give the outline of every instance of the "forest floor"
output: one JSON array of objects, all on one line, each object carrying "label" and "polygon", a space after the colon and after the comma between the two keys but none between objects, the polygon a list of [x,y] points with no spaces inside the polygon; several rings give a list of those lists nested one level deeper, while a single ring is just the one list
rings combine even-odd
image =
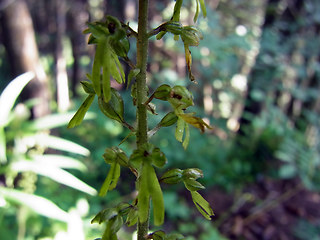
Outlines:
[{"label": "forest floor", "polygon": [[224,236],[231,240],[233,239],[258,240],[293,240],[297,239],[316,240],[320,239],[320,194],[309,191],[303,186],[299,180],[284,180],[264,179],[263,181],[250,185],[237,197],[215,189],[214,188],[206,198],[209,202],[214,203],[214,210],[216,215],[214,224]]}]

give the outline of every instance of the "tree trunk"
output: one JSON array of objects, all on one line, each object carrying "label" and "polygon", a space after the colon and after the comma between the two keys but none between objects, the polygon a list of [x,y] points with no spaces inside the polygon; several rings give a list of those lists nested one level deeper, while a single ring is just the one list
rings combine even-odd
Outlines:
[{"label": "tree trunk", "polygon": [[36,77],[27,85],[22,94],[23,99],[37,98],[39,101],[32,110],[33,117],[39,117],[49,113],[49,101],[50,97],[48,85],[48,79],[39,61],[39,57],[33,25],[28,8],[24,0],[17,0],[13,1],[6,1],[8,2],[2,10],[1,19],[1,23],[4,33],[4,43],[10,64],[14,77],[23,73],[30,71],[34,72]]},{"label": "tree trunk", "polygon": [[68,79],[66,65],[66,60],[63,54],[63,37],[65,33],[66,27],[66,8],[64,0],[55,0],[56,18],[56,36],[55,57],[56,63],[55,61],[56,67],[55,65],[56,73],[57,99],[58,110],[63,112],[67,110],[69,106],[70,102],[69,97],[69,92]]},{"label": "tree trunk", "polygon": [[125,9],[124,0],[107,0],[109,1],[105,1],[105,6],[106,12],[105,10],[106,15],[111,15],[117,17],[119,19],[124,21],[125,11],[124,13]]},{"label": "tree trunk", "polygon": [[89,19],[89,15],[87,11],[85,11],[86,7],[86,1],[75,1],[67,14],[67,31],[69,35],[71,41],[73,58],[74,59],[72,73],[71,84],[70,86],[73,97],[77,96],[76,88],[81,80],[84,80],[83,77],[85,74],[81,70],[80,62],[80,58],[85,54],[86,44],[86,37],[82,32],[86,27],[86,23]]},{"label": "tree trunk", "polygon": [[[243,73],[248,76],[248,81],[247,90],[244,97],[245,97],[244,107],[242,113],[242,115],[239,120],[239,126],[240,124],[239,133],[240,138],[245,136],[249,126],[250,126],[252,117],[260,114],[264,106],[264,102],[259,100],[254,97],[253,92],[254,91],[267,95],[268,87],[272,87],[271,83],[264,80],[266,79],[259,76],[266,76],[266,72],[270,71],[267,69],[260,69],[252,65],[257,61],[259,62],[261,60],[261,56],[264,54],[264,50],[260,48],[259,44],[257,44],[257,48],[259,48],[259,52],[254,57],[254,61],[244,66]],[[263,34],[264,29],[272,25],[274,21],[275,13],[271,11],[268,12],[268,8],[272,8],[269,6],[276,3],[274,2],[279,2],[279,0],[269,0],[265,5],[264,9],[266,14],[264,20],[263,24],[261,25],[260,30]]]}]

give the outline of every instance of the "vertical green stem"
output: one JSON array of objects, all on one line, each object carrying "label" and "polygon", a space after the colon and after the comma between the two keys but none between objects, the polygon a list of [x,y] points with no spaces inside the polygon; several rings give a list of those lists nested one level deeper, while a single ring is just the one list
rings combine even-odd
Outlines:
[{"label": "vertical green stem", "polygon": [[139,9],[138,28],[137,51],[137,65],[141,72],[138,74],[136,79],[137,83],[137,118],[138,122],[137,141],[137,146],[139,147],[148,141],[147,136],[147,112],[146,107],[143,103],[145,102],[147,97],[146,74],[147,65],[148,49],[148,37],[147,33],[148,15],[148,0],[139,0]]},{"label": "vertical green stem", "polygon": [[[137,51],[137,66],[140,70],[140,71],[136,78],[137,84],[137,120],[138,124],[137,131],[137,147],[139,148],[143,145],[148,142],[147,131],[148,131],[147,122],[147,111],[146,107],[143,103],[146,101],[147,97],[146,74],[147,69],[148,49],[148,37],[147,33],[148,19],[148,0],[139,0],[139,7],[138,28]],[[138,240],[144,240],[146,235],[148,234],[149,224],[149,219],[145,222],[141,223],[138,220]]]}]

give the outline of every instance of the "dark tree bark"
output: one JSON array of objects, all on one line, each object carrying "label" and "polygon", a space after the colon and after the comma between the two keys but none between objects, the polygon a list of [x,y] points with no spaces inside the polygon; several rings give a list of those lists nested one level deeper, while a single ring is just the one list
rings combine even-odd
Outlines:
[{"label": "dark tree bark", "polygon": [[85,36],[82,32],[86,27],[86,23],[89,19],[89,15],[87,9],[87,1],[83,0],[81,1],[77,1],[73,3],[69,10],[67,14],[67,32],[70,38],[72,46],[72,52],[74,60],[73,65],[71,82],[71,86],[70,86],[73,97],[77,96],[76,88],[81,80],[83,80],[84,73],[81,71],[80,62],[80,58],[85,54],[86,46],[86,40]]},{"label": "dark tree bark", "polygon": [[116,17],[120,19],[120,20],[124,20],[125,0],[110,0],[109,1],[105,1],[105,7],[106,11],[104,12],[108,15],[111,15]]},{"label": "dark tree bark", "polygon": [[24,0],[16,0],[14,1],[7,1],[8,4],[1,10],[1,26],[4,33],[4,43],[12,71],[14,77],[29,71],[34,72],[36,77],[27,85],[22,94],[22,98],[25,99],[35,98],[39,99],[39,103],[32,109],[33,117],[39,117],[49,113],[49,101],[50,97],[48,85],[48,80],[43,68],[39,61],[39,57],[32,20],[26,4]]}]

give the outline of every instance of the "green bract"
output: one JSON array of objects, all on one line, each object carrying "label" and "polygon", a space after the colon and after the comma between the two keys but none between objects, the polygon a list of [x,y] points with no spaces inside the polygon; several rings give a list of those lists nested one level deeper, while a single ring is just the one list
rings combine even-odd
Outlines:
[{"label": "green bract", "polygon": [[185,179],[184,182],[186,188],[190,191],[197,191],[202,189],[206,189],[205,188],[202,184],[191,178],[187,179]]},{"label": "green bract", "polygon": [[95,96],[94,94],[89,94],[85,100],[77,111],[73,117],[70,121],[68,125],[68,128],[72,128],[79,125],[82,121],[85,115],[93,101]]},{"label": "green bract", "polygon": [[109,208],[105,209],[99,212],[91,221],[91,223],[97,223],[102,224],[100,223],[105,222],[118,215],[118,213],[115,208]]},{"label": "green bract", "polygon": [[138,219],[138,209],[134,207],[132,207],[129,212],[127,216],[126,223],[129,227],[135,225],[137,223]]},{"label": "green bract", "polygon": [[131,70],[130,71],[128,75],[127,87],[128,86],[129,86],[132,80],[132,79],[136,77],[140,71],[141,70],[136,68]]},{"label": "green bract", "polygon": [[124,104],[121,95],[115,89],[111,88],[111,97],[109,102],[105,102],[102,97],[99,97],[98,99],[99,107],[103,114],[104,114],[111,119],[115,120],[121,123],[125,122],[124,121]]},{"label": "green bract", "polygon": [[128,214],[131,210],[134,207],[128,203],[119,203],[116,207],[116,209],[121,216],[128,215]]},{"label": "green bract", "polygon": [[198,193],[198,192],[194,191],[189,192],[191,193],[192,199],[195,205],[199,211],[203,216],[209,220],[211,220],[214,215],[212,208],[211,208],[209,203]]},{"label": "green bract", "polygon": [[94,38],[97,39],[104,38],[110,34],[108,29],[106,25],[100,22],[94,22],[92,23],[88,23],[88,27],[90,27],[84,31],[85,34],[90,33],[91,33]]},{"label": "green bract", "polygon": [[162,192],[159,182],[153,167],[149,162],[143,162],[141,174],[139,180],[138,208],[139,210],[139,220],[141,223],[145,222],[149,215],[150,201],[149,199],[151,198],[153,204],[154,224],[157,225],[162,225],[164,220],[164,204]]},{"label": "green bract", "polygon": [[95,94],[95,93],[92,83],[91,83],[87,81],[80,81],[80,82],[82,86],[82,87],[86,93],[91,94]]},{"label": "green bract", "polygon": [[117,184],[118,180],[120,176],[120,164],[116,163],[118,162],[113,162],[111,165],[110,169],[106,178],[99,192],[99,196],[105,196],[109,190],[111,190],[115,188]]},{"label": "green bract", "polygon": [[112,39],[110,42],[111,45],[115,52],[117,56],[122,57],[127,57],[127,55],[129,51],[130,47],[130,43],[128,39],[126,38],[124,38],[119,40],[117,39]]},{"label": "green bract", "polygon": [[127,167],[131,169],[128,162],[129,162],[128,158],[126,155],[120,148],[116,147],[111,147],[113,148],[108,148],[106,149],[104,155],[103,153],[103,157],[106,163],[111,165],[110,169],[106,178],[100,190],[99,195],[102,196],[106,195],[108,191],[113,189],[116,187],[118,180],[120,176],[120,166]]}]

